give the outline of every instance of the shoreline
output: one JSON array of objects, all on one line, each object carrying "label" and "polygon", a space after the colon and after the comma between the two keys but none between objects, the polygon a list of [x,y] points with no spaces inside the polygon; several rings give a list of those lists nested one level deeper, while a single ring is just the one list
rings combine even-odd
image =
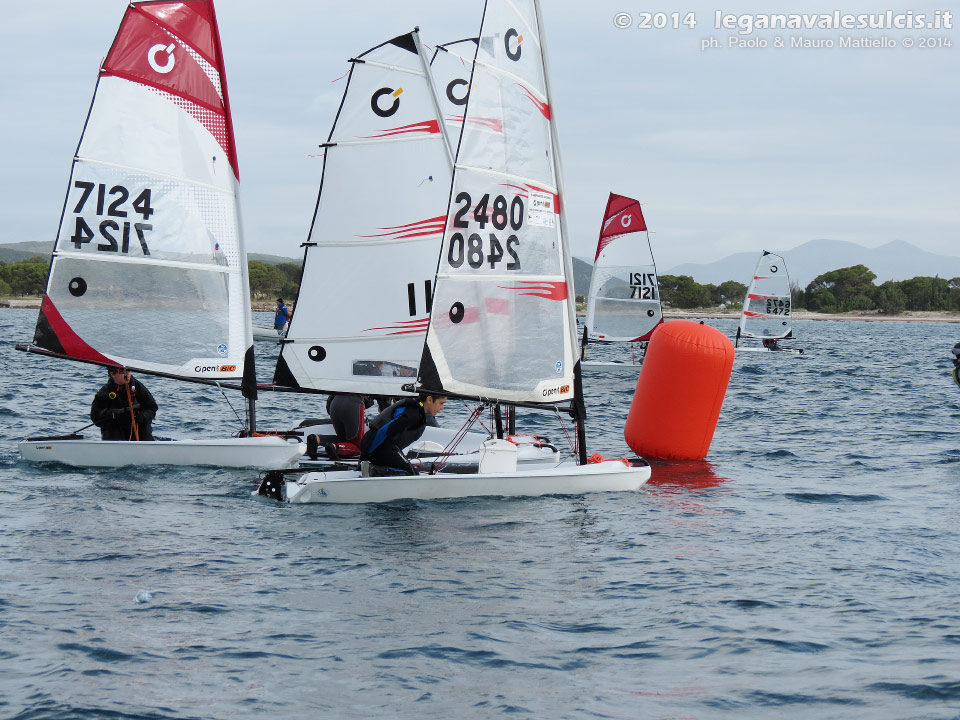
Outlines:
[{"label": "shoreline", "polygon": [[[940,311],[909,311],[896,315],[884,315],[877,313],[869,313],[855,312],[840,314],[828,314],[805,311],[795,311],[792,316],[794,320],[827,321],[901,322],[933,322],[960,323],[960,312]],[[664,319],[722,319],[739,320],[740,312],[701,311],[671,310],[664,312]]]},{"label": "shoreline", "polygon": [[[804,311],[796,311],[793,315],[794,320],[828,321],[902,322],[933,322],[960,323],[960,312],[938,311],[909,311],[896,315],[882,315],[876,312],[863,313],[826,314]],[[724,319],[737,320],[740,312],[724,312],[713,310],[666,310],[663,319],[689,319],[693,320],[710,319]],[[0,298],[0,309],[40,309],[42,298]],[[273,303],[253,302],[250,309],[255,312],[273,312],[275,308]],[[584,314],[577,312],[578,318]]]}]

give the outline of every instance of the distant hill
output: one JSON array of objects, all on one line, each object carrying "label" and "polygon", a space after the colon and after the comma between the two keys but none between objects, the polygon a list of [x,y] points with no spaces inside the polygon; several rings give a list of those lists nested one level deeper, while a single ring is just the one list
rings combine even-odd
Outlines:
[{"label": "distant hill", "polygon": [[659,274],[688,275],[701,284],[719,284],[727,280],[735,280],[748,286],[761,251],[765,249],[783,256],[792,281],[804,288],[816,277],[831,270],[863,264],[877,275],[876,284],[891,280],[900,281],[919,276],[960,277],[960,257],[939,255],[927,252],[905,241],[893,241],[876,248],[870,248],[844,241],[822,239],[810,241],[785,252],[772,244],[753,253],[736,253],[710,264],[688,263],[676,266]]},{"label": "distant hill", "polygon": [[295,258],[255,253],[247,253],[248,261],[257,261],[269,265],[286,264],[293,263],[291,264],[301,265],[303,261],[303,257]]},{"label": "distant hill", "polygon": [[593,264],[588,260],[573,257],[573,268],[575,295],[582,296],[586,296],[589,290],[593,269]]},{"label": "distant hill", "polygon": [[6,244],[0,244],[0,261],[8,263],[20,262],[38,256],[48,259],[52,250],[53,245],[53,241],[30,241]]}]

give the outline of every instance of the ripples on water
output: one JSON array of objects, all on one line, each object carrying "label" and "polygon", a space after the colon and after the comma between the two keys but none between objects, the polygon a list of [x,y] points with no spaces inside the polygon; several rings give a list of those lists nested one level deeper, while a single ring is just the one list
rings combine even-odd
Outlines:
[{"label": "ripples on water", "polygon": [[[708,462],[655,463],[653,481],[640,493],[560,498],[404,502],[378,506],[286,507],[249,496],[255,477],[248,471],[189,469],[69,470],[20,463],[14,443],[27,434],[80,428],[103,371],[14,352],[10,342],[30,337],[36,311],[0,311],[5,378],[0,384],[4,442],[0,452],[0,716],[14,718],[465,717],[808,718],[954,718],[960,715],[960,575],[957,569],[960,393],[950,379],[950,348],[960,337],[960,326],[947,324],[797,322],[804,357],[765,355],[738,357]],[[157,434],[233,431],[238,423],[216,390],[146,378],[161,403]],[[628,453],[621,436],[635,381],[614,379],[587,384],[590,450],[617,457]],[[294,414],[319,414],[319,398],[268,395],[258,408],[265,423],[287,424]],[[714,321],[730,336],[734,323]]]}]

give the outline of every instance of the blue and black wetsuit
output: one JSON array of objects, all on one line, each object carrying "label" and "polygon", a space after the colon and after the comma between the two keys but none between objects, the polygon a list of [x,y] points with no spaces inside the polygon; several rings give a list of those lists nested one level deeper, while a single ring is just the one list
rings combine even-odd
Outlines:
[{"label": "blue and black wetsuit", "polygon": [[427,423],[427,415],[420,400],[416,398],[407,398],[391,405],[373,419],[370,423],[370,429],[363,437],[360,447],[360,461],[367,460],[374,464],[385,468],[388,474],[417,475],[416,471],[404,455],[403,449],[420,438]]}]

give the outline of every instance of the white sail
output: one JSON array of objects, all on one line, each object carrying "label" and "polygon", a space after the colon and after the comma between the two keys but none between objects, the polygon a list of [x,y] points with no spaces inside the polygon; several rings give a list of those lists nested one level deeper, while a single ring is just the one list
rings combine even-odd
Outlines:
[{"label": "white sail", "polygon": [[586,318],[589,339],[601,341],[638,341],[647,340],[655,327],[663,320],[656,270],[648,233],[639,203],[635,200],[611,193],[608,200],[600,233],[588,298]]},{"label": "white sail", "polygon": [[764,251],[758,262],[751,283],[744,300],[738,333],[742,337],[756,337],[770,339],[781,339],[791,334],[792,326],[790,280],[783,257],[770,252]]},{"label": "white sail", "polygon": [[477,39],[472,38],[453,42],[441,44],[436,47],[430,63],[430,71],[439,102],[441,114],[446,125],[449,136],[455,140],[459,137],[469,96],[470,79],[477,48]]},{"label": "white sail", "polygon": [[371,49],[353,60],[339,112],[325,147],[323,178],[306,252],[297,305],[278,360],[274,381],[279,385],[314,390],[401,395],[403,385],[414,382],[429,318],[437,251],[441,240],[452,169],[452,150],[446,140],[418,34],[414,31]]},{"label": "white sail", "polygon": [[66,357],[187,378],[235,378],[243,376],[245,355],[252,346],[249,296],[239,210],[237,161],[217,26],[212,3],[148,2],[130,4],[110,51],[102,65],[92,104],[73,165],[34,343],[37,349]]},{"label": "white sail", "polygon": [[490,0],[486,3],[463,122],[437,275],[432,316],[417,382],[425,389],[510,402],[556,402],[574,398],[573,306],[562,227],[559,168],[536,0]]}]

